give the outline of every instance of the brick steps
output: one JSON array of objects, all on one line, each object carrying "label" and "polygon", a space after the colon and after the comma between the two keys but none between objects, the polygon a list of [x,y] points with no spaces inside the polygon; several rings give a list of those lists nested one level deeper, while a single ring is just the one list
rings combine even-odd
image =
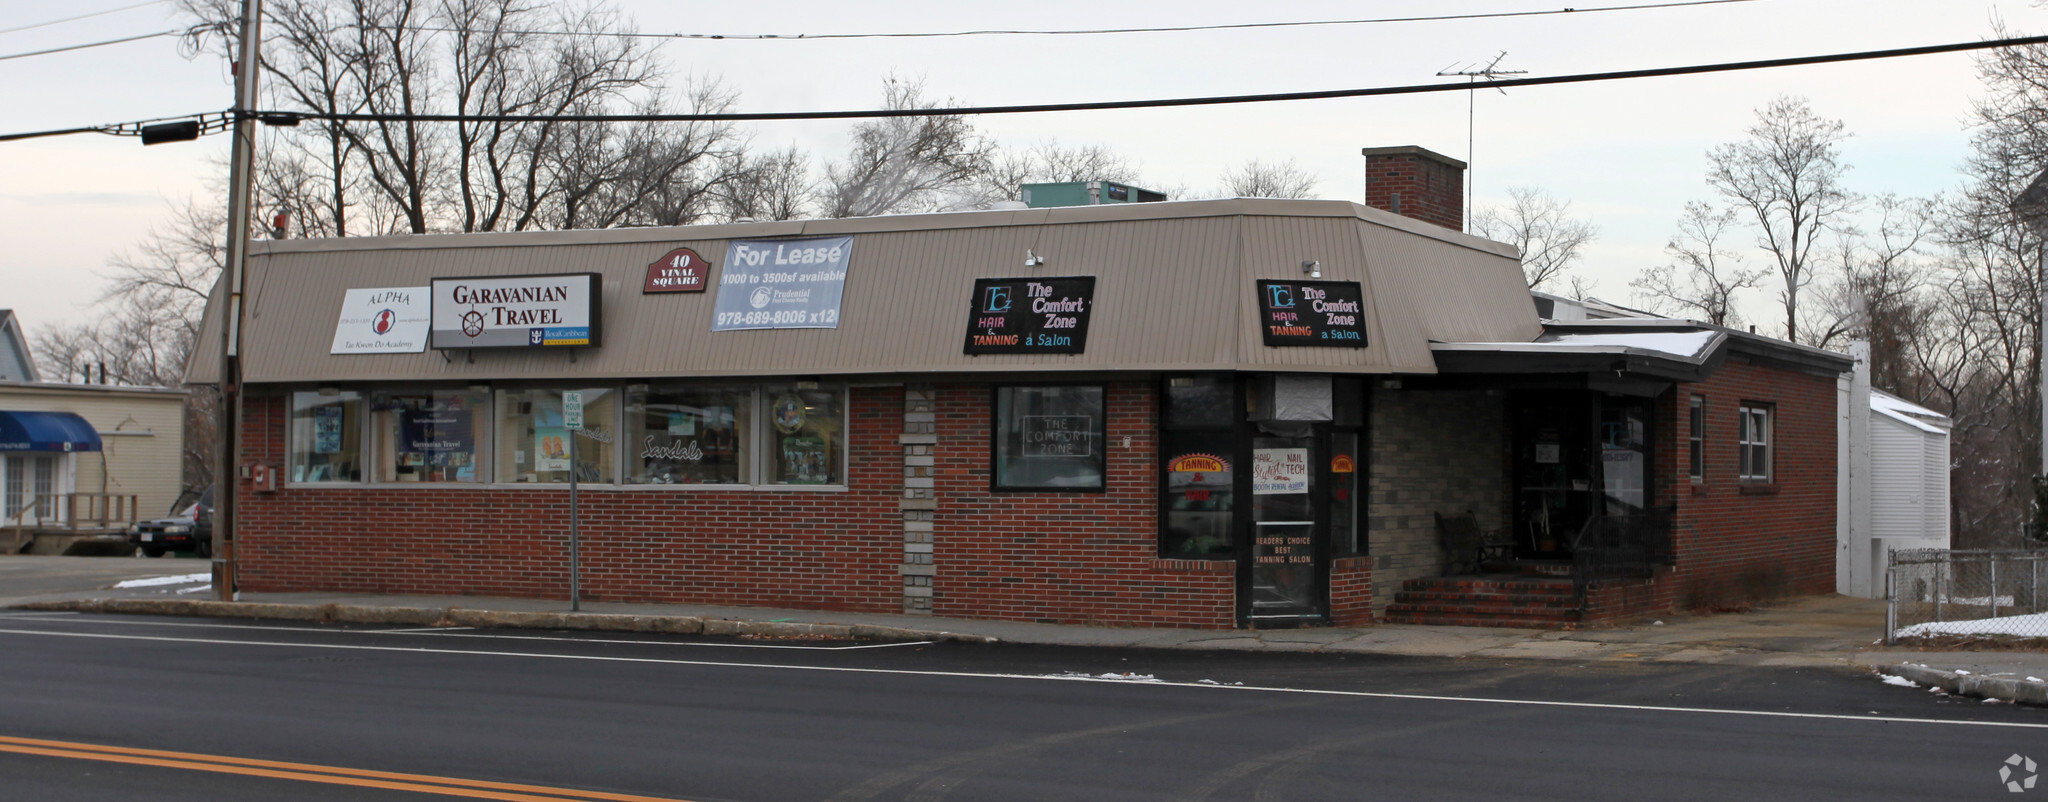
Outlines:
[{"label": "brick steps", "polygon": [[1450,577],[1407,580],[1382,618],[1390,623],[1468,626],[1563,628],[1574,626],[1584,619],[1569,579],[1497,577]]}]

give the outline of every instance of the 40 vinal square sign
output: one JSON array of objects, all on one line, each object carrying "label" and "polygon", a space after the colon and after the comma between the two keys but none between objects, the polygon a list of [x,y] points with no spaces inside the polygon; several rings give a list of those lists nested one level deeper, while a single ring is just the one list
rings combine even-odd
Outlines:
[{"label": "40 vinal square sign", "polygon": [[591,347],[601,345],[600,306],[601,276],[596,273],[571,273],[565,274],[439,278],[431,280],[430,347],[437,349]]}]

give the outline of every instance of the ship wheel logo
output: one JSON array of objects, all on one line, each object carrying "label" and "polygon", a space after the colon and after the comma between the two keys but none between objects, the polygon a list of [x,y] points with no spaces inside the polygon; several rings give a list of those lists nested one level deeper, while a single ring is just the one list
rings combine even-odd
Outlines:
[{"label": "ship wheel logo", "polygon": [[484,332],[484,317],[480,312],[473,310],[464,314],[462,318],[462,331],[467,337],[476,338]]}]

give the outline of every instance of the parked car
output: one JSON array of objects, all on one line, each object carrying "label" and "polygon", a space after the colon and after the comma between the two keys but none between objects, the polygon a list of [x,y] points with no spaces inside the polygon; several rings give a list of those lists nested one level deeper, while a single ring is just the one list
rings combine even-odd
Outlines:
[{"label": "parked car", "polygon": [[169,517],[136,523],[130,530],[129,538],[147,557],[156,558],[170,551],[192,551],[203,557],[211,557],[212,526],[214,490],[210,487],[193,499],[193,491],[186,491],[172,504]]}]

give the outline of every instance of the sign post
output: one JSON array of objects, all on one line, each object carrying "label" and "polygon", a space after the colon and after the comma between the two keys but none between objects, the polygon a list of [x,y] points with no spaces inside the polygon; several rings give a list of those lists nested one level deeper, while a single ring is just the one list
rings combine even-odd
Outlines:
[{"label": "sign post", "polygon": [[572,612],[580,611],[580,528],[578,501],[578,480],[577,439],[584,424],[582,391],[563,391],[563,416],[569,442],[570,534],[570,588]]}]

